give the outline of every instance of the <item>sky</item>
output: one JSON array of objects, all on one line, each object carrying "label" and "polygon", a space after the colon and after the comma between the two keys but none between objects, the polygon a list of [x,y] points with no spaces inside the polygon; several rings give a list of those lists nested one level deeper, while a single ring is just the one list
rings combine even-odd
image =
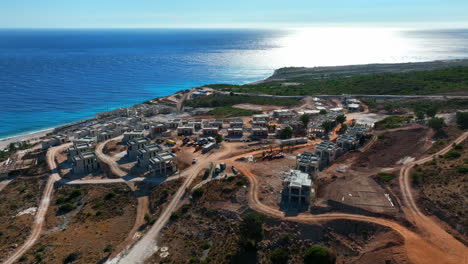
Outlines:
[{"label": "sky", "polygon": [[203,27],[214,28],[232,27],[236,28],[251,27],[303,27],[319,25],[334,25],[345,26],[350,25],[412,27],[425,27],[429,28],[438,27],[468,27],[468,0],[302,0],[238,0],[234,1],[222,0],[82,0],[75,1],[59,0],[2,0],[0,7],[0,28],[170,28],[174,27],[179,28]]}]

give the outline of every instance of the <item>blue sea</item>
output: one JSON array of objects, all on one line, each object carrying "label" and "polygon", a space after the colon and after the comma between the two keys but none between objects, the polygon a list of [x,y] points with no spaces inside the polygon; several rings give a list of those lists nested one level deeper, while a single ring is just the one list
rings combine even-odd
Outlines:
[{"label": "blue sea", "polygon": [[468,58],[468,30],[416,30],[365,28],[309,28],[307,29],[275,30],[223,29],[128,29],[100,30],[96,29],[76,30],[21,30],[5,29],[0,31],[0,138],[36,131],[87,118],[93,117],[95,113],[141,102],[152,98],[168,95],[180,90],[212,83],[244,84],[268,77],[277,68],[288,66],[319,66],[420,61],[461,58]]}]

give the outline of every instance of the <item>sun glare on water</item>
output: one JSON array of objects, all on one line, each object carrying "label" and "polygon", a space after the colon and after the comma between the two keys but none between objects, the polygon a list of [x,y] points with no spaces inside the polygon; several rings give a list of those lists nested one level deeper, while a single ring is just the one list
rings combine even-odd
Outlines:
[{"label": "sun glare on water", "polygon": [[391,29],[369,28],[309,28],[305,29],[294,30],[288,35],[277,40],[278,48],[272,49],[273,56],[269,56],[275,65],[289,66],[324,66],[373,63],[389,63],[396,62],[415,61],[413,51],[418,45],[416,40],[407,38],[398,30]]}]

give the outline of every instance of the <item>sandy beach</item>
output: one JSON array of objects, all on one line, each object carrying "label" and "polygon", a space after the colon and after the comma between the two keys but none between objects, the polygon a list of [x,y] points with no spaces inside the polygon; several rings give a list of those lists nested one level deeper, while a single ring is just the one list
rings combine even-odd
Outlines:
[{"label": "sandy beach", "polygon": [[46,134],[50,133],[55,129],[53,128],[49,128],[51,129],[47,129],[19,135],[6,138],[0,139],[0,149],[4,149],[8,147],[10,143],[19,142],[28,140],[35,141],[40,138],[45,136]]}]

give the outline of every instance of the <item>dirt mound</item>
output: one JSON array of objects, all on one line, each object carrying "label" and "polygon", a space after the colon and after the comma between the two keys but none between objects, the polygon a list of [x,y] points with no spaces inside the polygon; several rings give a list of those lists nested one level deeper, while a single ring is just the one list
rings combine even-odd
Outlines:
[{"label": "dirt mound", "polygon": [[381,135],[377,141],[368,149],[359,155],[354,165],[356,167],[365,167],[369,168],[384,167],[390,167],[395,165],[399,161],[406,157],[418,157],[425,151],[428,146],[428,142],[427,138],[430,132],[429,129],[420,127],[412,129],[387,132]]}]

